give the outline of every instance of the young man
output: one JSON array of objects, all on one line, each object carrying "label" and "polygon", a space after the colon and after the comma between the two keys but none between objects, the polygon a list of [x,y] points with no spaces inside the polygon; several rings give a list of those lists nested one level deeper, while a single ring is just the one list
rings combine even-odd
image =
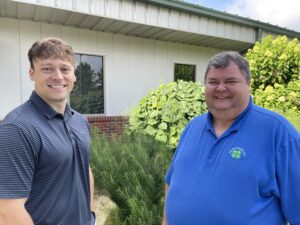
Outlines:
[{"label": "young man", "polygon": [[209,63],[205,75],[205,97],[209,112],[192,120],[183,133],[170,167],[165,178],[166,184],[166,200],[164,225],[202,224],[208,225],[284,225],[288,222],[292,225],[300,225],[300,135],[288,121],[278,114],[254,105],[250,95],[250,75],[248,62],[236,52],[222,52],[213,57]]},{"label": "young man", "polygon": [[67,100],[76,80],[74,72],[75,62],[75,56],[71,46],[64,41],[57,38],[45,38],[33,44],[28,53],[30,63],[29,76],[31,80],[35,82],[35,88],[29,100],[9,113],[3,120],[0,127],[0,225],[93,225],[95,220],[94,214],[93,189],[93,177],[89,165],[90,131],[86,118],[68,107]]}]

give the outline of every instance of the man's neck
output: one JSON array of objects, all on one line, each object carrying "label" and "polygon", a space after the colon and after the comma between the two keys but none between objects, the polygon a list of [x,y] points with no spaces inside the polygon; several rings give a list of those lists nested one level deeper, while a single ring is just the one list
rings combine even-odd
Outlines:
[{"label": "man's neck", "polygon": [[57,112],[63,115],[64,115],[65,110],[66,106],[66,102],[65,104],[61,103],[63,104],[51,104],[50,107]]},{"label": "man's neck", "polygon": [[216,136],[219,137],[229,128],[234,121],[234,119],[225,120],[223,119],[218,119],[214,118],[213,121],[213,126]]}]

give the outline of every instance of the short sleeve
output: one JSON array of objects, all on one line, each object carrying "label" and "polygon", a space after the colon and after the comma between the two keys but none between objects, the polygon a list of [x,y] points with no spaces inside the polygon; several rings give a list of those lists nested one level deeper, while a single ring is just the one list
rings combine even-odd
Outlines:
[{"label": "short sleeve", "polygon": [[[171,179],[174,169],[173,165],[174,157],[169,167],[165,176],[165,183],[169,185],[171,180]],[[174,156],[175,158],[175,155]]]},{"label": "short sleeve", "polygon": [[35,155],[33,150],[32,145],[29,140],[21,129],[14,125],[6,124],[4,125],[0,125],[0,198],[19,198],[28,197],[31,189],[31,186],[35,169]]},{"label": "short sleeve", "polygon": [[186,133],[187,133],[191,123],[189,123],[185,128],[180,137],[180,139],[172,160],[165,176],[165,183],[169,185],[170,185],[172,177],[174,170],[176,160],[178,153],[179,152],[180,152],[181,145],[184,139],[185,139]]},{"label": "short sleeve", "polygon": [[278,182],[280,193],[280,197],[282,209],[283,213],[287,220],[291,225],[300,225],[300,137],[299,133],[297,137],[289,137],[286,135],[280,138],[281,140],[280,146],[277,153],[277,174]]}]

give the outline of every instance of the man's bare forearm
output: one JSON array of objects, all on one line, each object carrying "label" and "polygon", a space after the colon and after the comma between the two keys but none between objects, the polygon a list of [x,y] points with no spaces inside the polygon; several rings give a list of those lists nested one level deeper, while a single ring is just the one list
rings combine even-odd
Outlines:
[{"label": "man's bare forearm", "polygon": [[[162,225],[167,225],[167,222],[165,210],[165,205],[164,207],[163,218]],[[165,184],[165,191],[164,189],[165,193],[165,201],[166,203],[166,198],[168,190],[168,186],[169,185]]]},{"label": "man's bare forearm", "polygon": [[94,195],[94,179],[93,174],[91,168],[89,168],[89,172],[90,188],[90,207],[92,212],[95,212],[95,208]]}]

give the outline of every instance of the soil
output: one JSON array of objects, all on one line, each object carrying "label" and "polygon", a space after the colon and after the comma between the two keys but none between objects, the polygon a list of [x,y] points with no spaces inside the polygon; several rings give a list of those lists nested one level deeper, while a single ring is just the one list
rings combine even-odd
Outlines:
[{"label": "soil", "polygon": [[117,207],[115,203],[109,198],[109,196],[102,194],[100,191],[96,190],[95,191],[95,204],[96,208],[95,212],[96,216],[96,225],[105,225],[106,220],[108,217],[110,212],[113,208]]}]

